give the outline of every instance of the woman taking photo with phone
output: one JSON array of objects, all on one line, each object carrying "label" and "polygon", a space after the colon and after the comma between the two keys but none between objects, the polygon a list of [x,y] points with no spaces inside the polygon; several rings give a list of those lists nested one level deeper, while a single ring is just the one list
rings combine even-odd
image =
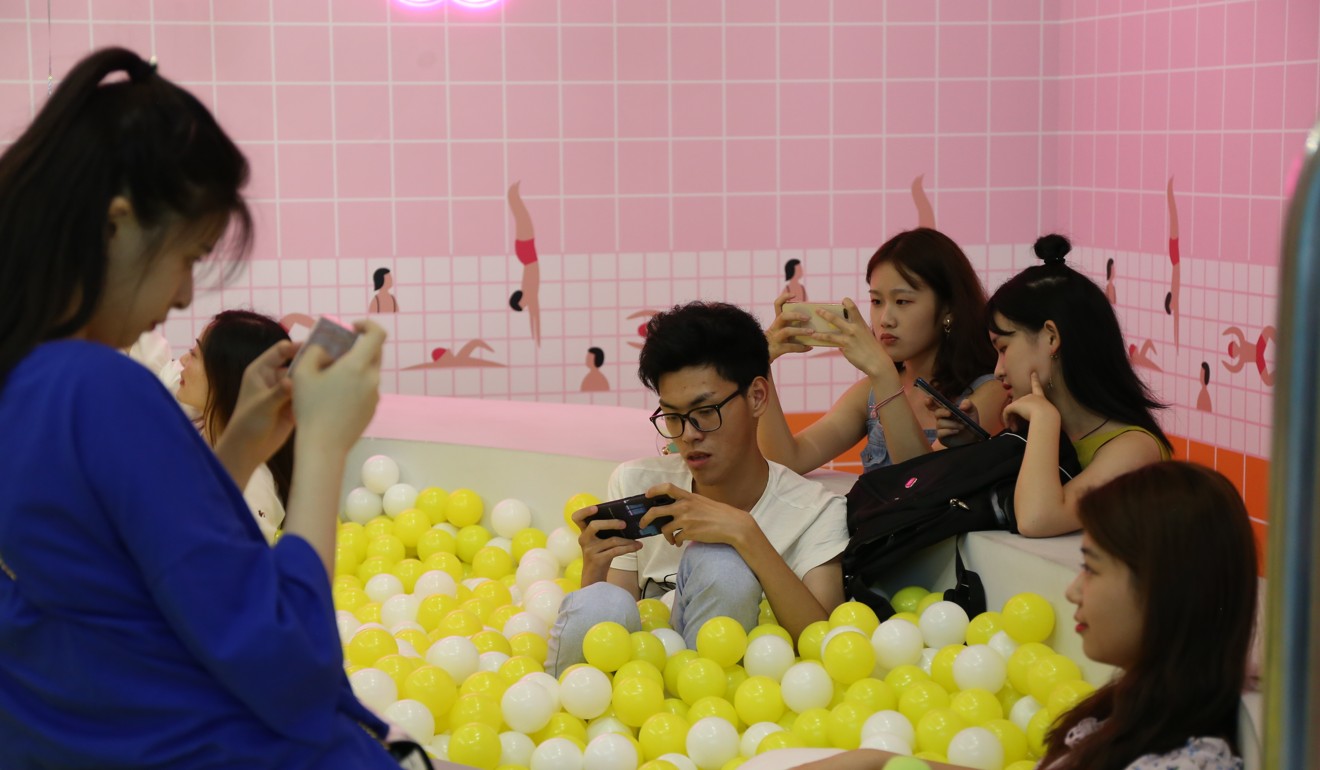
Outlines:
[{"label": "woman taking photo with phone", "polygon": [[[96,51],[73,66],[21,136],[0,157],[0,279],[10,292],[0,309],[0,487],[0,702],[0,737],[5,767],[188,768],[399,767],[380,744],[387,726],[356,700],[345,677],[330,588],[344,460],[376,409],[383,330],[365,322],[355,348],[332,365],[315,345],[290,377],[283,370],[297,346],[281,341],[247,367],[233,415],[212,451],[153,374],[118,351],[192,301],[196,263],[244,256],[252,222],[241,193],[249,164],[201,103],[128,49]],[[284,537],[272,548],[264,541],[239,490],[288,438],[296,421],[298,463],[290,490]]]},{"label": "woman taking photo with phone", "polygon": [[866,377],[849,388],[822,418],[796,435],[790,430],[772,382],[770,405],[759,423],[758,440],[764,456],[803,474],[823,466],[865,437],[868,442],[861,455],[864,471],[903,461],[938,448],[976,440],[961,422],[946,413],[940,420],[932,399],[913,385],[918,376],[928,381],[944,396],[970,414],[991,434],[998,433],[1005,392],[993,378],[994,352],[986,337],[984,323],[985,294],[974,270],[960,248],[944,234],[926,227],[894,235],[870,258],[865,273],[870,301],[870,327],[851,299],[844,298],[847,319],[822,309],[818,314],[839,329],[834,333],[811,330],[807,316],[782,311],[787,292],[776,300],[776,319],[767,331],[772,361],[786,353],[809,351],[813,347],[793,340],[800,337],[838,346],[844,357]]}]

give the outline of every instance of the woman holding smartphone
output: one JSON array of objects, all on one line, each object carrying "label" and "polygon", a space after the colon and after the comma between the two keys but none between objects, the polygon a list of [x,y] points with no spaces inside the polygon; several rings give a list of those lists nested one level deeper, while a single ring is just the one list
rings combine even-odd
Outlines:
[{"label": "woman holding smartphone", "polygon": [[768,409],[758,424],[758,442],[766,457],[803,474],[820,467],[865,437],[868,442],[861,455],[864,471],[903,461],[948,445],[968,443],[977,438],[914,384],[918,377],[930,382],[937,391],[969,413],[991,434],[999,431],[1005,392],[993,377],[994,353],[983,325],[986,299],[980,281],[962,250],[944,234],[926,227],[896,234],[873,254],[865,272],[871,306],[869,327],[853,301],[845,297],[846,319],[822,308],[816,312],[840,330],[836,332],[813,331],[806,315],[783,311],[787,292],[776,300],[777,318],[767,332],[772,361],[785,353],[804,352],[812,348],[793,339],[803,337],[834,346],[866,377],[849,388],[822,418],[796,435],[790,430],[773,386]]}]

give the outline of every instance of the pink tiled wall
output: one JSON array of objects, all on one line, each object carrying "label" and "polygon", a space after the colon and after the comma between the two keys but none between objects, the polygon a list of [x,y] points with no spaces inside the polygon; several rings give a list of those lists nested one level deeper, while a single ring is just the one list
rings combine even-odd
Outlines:
[{"label": "pink tiled wall", "polygon": [[[1172,408],[1168,428],[1181,435],[1261,456],[1268,445],[1269,390],[1253,367],[1227,372],[1224,327],[1237,324],[1253,339],[1273,319],[1279,222],[1288,163],[1317,110],[1316,0],[988,0],[508,0],[486,12],[445,4],[422,12],[380,0],[12,0],[0,6],[0,137],[13,137],[45,97],[48,72],[56,78],[90,48],[119,43],[159,56],[162,72],[188,86],[214,109],[254,162],[251,197],[260,233],[247,274],[170,321],[166,332],[181,350],[222,306],[357,317],[368,308],[373,270],[390,267],[401,312],[377,317],[391,330],[385,387],[402,392],[628,404],[650,403],[634,379],[639,327],[647,311],[695,298],[723,298],[753,308],[766,323],[788,259],[802,259],[812,300],[861,295],[861,268],[879,242],[918,221],[910,187],[922,175],[940,227],[964,245],[990,289],[1030,261],[1027,245],[1038,233],[1058,228],[1075,237],[1078,261],[1103,283],[1105,262],[1114,258],[1119,311],[1133,343],[1152,342],[1161,371],[1145,370]],[[520,179],[541,249],[542,344],[531,341],[527,317],[507,305],[522,276],[503,190]],[[782,362],[776,375],[790,410],[823,411],[857,375],[845,362],[829,357]],[[1173,175],[1182,231],[1181,330],[1177,342],[1161,303],[1170,283],[1165,185]],[[472,338],[490,343],[482,357],[501,366],[407,371],[441,346],[453,351]],[[586,350],[602,348],[611,392],[582,394]],[[1197,411],[1200,361],[1211,365],[1212,413]]]}]

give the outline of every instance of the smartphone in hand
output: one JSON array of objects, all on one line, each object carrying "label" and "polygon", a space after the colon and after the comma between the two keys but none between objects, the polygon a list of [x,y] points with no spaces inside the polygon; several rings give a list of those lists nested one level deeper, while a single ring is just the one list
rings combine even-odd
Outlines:
[{"label": "smartphone in hand", "polygon": [[954,417],[960,421],[974,434],[982,440],[989,439],[991,434],[942,394],[937,391],[931,384],[922,378],[918,377],[914,384],[932,398],[940,405],[950,411]]},{"label": "smartphone in hand", "polygon": [[291,362],[288,368],[289,373],[293,372],[306,350],[313,345],[318,345],[326,351],[332,362],[345,354],[353,345],[358,335],[354,330],[345,327],[327,317],[323,316],[318,319],[309,336]]},{"label": "smartphone in hand", "polygon": [[[841,330],[816,313],[816,309],[825,309],[844,319],[849,319],[846,307],[840,303],[801,303],[792,302],[784,304],[783,311],[803,314],[809,317],[808,325],[815,331],[826,333],[836,333]],[[823,340],[813,337],[798,336],[791,338],[792,342],[814,347],[828,346],[833,347],[840,347],[837,343]]]},{"label": "smartphone in hand", "polygon": [[639,539],[663,534],[660,529],[672,521],[672,517],[666,516],[658,517],[644,528],[640,526],[640,520],[651,508],[675,503],[674,499],[662,494],[652,498],[642,494],[598,504],[596,513],[587,518],[583,526],[597,520],[623,520],[626,528],[602,530],[596,533],[599,539],[622,537],[629,539]]}]

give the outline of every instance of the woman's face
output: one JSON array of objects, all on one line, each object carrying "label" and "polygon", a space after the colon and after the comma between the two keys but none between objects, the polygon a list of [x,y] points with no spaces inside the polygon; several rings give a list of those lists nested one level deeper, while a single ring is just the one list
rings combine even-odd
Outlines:
[{"label": "woman's face", "polygon": [[1126,669],[1134,665],[1139,654],[1143,629],[1143,611],[1132,573],[1128,566],[1102,549],[1084,532],[1082,538],[1083,562],[1079,573],[1067,590],[1066,595],[1069,601],[1078,607],[1074,615],[1077,633],[1082,637],[1084,653],[1092,660]]},{"label": "woman's face", "polygon": [[900,362],[914,359],[937,350],[943,338],[941,302],[933,290],[923,285],[915,285],[902,276],[892,262],[886,262],[876,267],[871,274],[869,287],[871,324],[873,332],[893,361]]},{"label": "woman's face", "polygon": [[202,358],[202,352],[203,346],[202,339],[197,339],[189,351],[182,356],[180,360],[182,371],[176,397],[179,402],[198,410],[204,409],[209,391],[209,387]]},{"label": "woman's face", "polygon": [[1046,329],[1035,332],[1018,327],[998,312],[994,314],[995,327],[1008,331],[1004,334],[990,333],[991,342],[998,355],[994,374],[1009,392],[1012,399],[1018,399],[1032,392],[1031,374],[1036,373],[1042,386],[1046,388],[1052,375],[1050,337]]}]

